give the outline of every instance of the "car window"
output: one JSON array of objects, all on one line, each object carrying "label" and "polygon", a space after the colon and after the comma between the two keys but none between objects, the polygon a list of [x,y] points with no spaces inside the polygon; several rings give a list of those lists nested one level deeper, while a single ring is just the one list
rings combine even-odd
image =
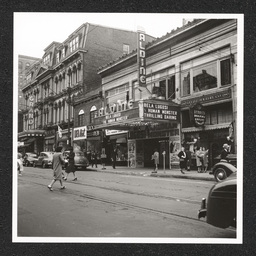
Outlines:
[{"label": "car window", "polygon": [[41,158],[43,155],[43,153],[40,153]]}]

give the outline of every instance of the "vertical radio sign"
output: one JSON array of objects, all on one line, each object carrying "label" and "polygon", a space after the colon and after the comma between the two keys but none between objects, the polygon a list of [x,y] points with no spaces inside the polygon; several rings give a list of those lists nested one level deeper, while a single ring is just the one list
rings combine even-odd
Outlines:
[{"label": "vertical radio sign", "polygon": [[137,55],[138,69],[138,76],[139,86],[146,86],[146,60],[145,43],[145,32],[139,31],[137,32],[138,36],[138,51]]}]

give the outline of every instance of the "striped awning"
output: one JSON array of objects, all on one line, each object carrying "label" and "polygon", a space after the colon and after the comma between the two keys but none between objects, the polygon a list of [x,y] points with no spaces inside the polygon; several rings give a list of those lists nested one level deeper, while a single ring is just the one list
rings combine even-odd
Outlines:
[{"label": "striped awning", "polygon": [[182,133],[196,132],[203,131],[213,130],[229,128],[230,124],[231,123],[221,123],[223,124],[207,125],[206,125],[202,127],[194,127],[182,128]]}]

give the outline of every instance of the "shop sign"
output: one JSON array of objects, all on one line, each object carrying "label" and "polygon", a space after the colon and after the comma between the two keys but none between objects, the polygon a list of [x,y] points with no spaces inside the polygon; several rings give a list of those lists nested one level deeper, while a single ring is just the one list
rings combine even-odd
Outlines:
[{"label": "shop sign", "polygon": [[138,49],[137,55],[138,71],[138,76],[139,86],[141,86],[145,87],[146,85],[146,60],[145,43],[145,33],[141,31],[139,31],[137,32],[138,38],[138,45],[137,49]]},{"label": "shop sign", "polygon": [[96,137],[100,136],[100,131],[96,130],[97,131],[93,131],[89,130],[91,131],[87,131],[87,138]]},{"label": "shop sign", "polygon": [[119,134],[126,133],[129,131],[123,130],[110,130],[106,129],[105,132],[106,136]]},{"label": "shop sign", "polygon": [[211,102],[221,100],[227,99],[231,98],[231,90],[229,89],[226,90],[221,92],[218,92],[213,94],[205,95],[191,99],[185,100],[181,102],[181,104],[184,108],[184,106],[189,106],[197,103],[198,102],[203,103],[207,102]]},{"label": "shop sign", "polygon": [[206,116],[206,112],[203,106],[201,105],[203,104],[198,103],[196,104],[190,108],[190,119],[193,124],[197,127],[199,126],[203,126],[205,123]]},{"label": "shop sign", "polygon": [[165,105],[167,104],[159,104],[153,103],[143,102],[143,117],[146,118],[162,120],[177,121],[179,121],[179,108],[175,106]]},{"label": "shop sign", "polygon": [[79,140],[86,139],[87,137],[87,127],[85,126],[81,127],[74,128],[74,140]]},{"label": "shop sign", "polygon": [[107,116],[113,114],[117,112],[119,112],[131,109],[134,107],[134,103],[132,99],[128,101],[121,101],[119,100],[115,103],[110,104],[110,105],[103,108],[103,107],[99,109],[98,114],[99,117],[106,115]]}]

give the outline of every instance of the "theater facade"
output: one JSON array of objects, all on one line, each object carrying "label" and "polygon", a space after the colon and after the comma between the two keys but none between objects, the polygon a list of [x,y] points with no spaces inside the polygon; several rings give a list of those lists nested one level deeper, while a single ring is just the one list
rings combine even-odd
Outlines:
[{"label": "theater facade", "polygon": [[232,19],[219,20],[213,19],[209,20],[201,19],[192,22],[147,44],[143,40],[143,31],[138,31],[138,45],[137,50],[110,63],[98,69],[98,73],[102,79],[102,89],[99,93],[101,99],[100,106],[96,109],[93,126],[93,130],[100,132],[101,149],[105,151],[110,160],[112,148],[117,147],[118,151],[117,161],[130,167],[149,167],[154,166],[151,157],[156,148],[160,154],[160,166],[168,169],[179,164],[177,155],[182,145],[186,147],[196,140],[196,145],[208,149],[210,163],[220,153],[223,143],[227,143],[227,137],[232,138],[232,150],[236,154],[236,137],[237,109],[236,105],[237,77],[237,21]]}]

